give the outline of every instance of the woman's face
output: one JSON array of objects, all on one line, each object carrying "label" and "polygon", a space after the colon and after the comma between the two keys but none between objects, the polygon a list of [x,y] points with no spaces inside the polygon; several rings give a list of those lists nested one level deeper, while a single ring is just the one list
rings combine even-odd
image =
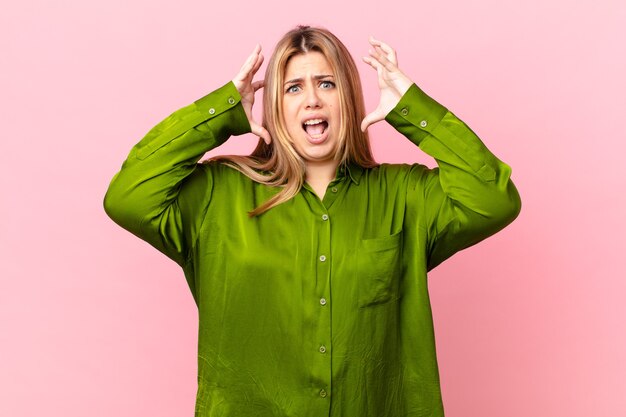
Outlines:
[{"label": "woman's face", "polygon": [[291,58],[286,67],[283,90],[283,103],[282,107],[285,126],[294,147],[300,156],[309,163],[324,162],[331,160],[339,143],[339,129],[341,122],[339,99],[339,93],[336,87],[334,73],[324,55],[315,51],[310,53],[296,55]]}]

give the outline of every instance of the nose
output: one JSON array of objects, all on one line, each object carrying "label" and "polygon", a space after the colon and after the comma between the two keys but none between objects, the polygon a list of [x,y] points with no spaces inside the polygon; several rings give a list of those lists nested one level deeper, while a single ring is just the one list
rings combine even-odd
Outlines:
[{"label": "nose", "polygon": [[306,107],[309,108],[316,108],[321,107],[321,103],[317,90],[314,88],[308,88],[307,90],[306,103]]}]

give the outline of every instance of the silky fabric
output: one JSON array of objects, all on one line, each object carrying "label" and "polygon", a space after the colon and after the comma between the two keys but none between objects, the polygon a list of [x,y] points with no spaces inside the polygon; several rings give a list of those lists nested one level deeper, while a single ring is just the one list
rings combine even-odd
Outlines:
[{"label": "silky fabric", "polygon": [[231,82],[164,118],[135,145],[110,184],[104,200],[105,211],[116,223],[154,246],[181,266],[199,311],[198,356],[198,386],[195,411],[196,417],[322,417],[410,417],[444,415],[426,273],[455,253],[496,233],[514,220],[521,209],[520,196],[510,177],[512,168],[495,157],[467,125],[413,84],[385,120],[438,163],[433,170],[421,164],[385,164],[365,169],[352,162],[340,165],[321,199],[306,182],[295,197],[252,219],[246,214],[281,190],[255,182],[240,172],[217,161],[199,162],[203,155],[232,136],[251,132],[237,89]]}]

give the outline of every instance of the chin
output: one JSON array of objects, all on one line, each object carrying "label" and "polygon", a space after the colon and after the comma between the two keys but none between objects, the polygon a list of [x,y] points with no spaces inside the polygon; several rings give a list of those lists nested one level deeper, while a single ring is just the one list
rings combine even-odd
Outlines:
[{"label": "chin", "polygon": [[328,147],[324,147],[324,149],[316,148],[318,149],[306,149],[304,153],[303,157],[306,161],[315,162],[326,162],[332,160],[334,153],[335,149]]},{"label": "chin", "polygon": [[333,159],[334,152],[336,151],[336,138],[331,134],[324,138],[324,141],[320,143],[311,143],[306,134],[302,136],[298,135],[296,141],[291,142],[296,153],[307,162],[315,162],[320,163],[329,161]]}]

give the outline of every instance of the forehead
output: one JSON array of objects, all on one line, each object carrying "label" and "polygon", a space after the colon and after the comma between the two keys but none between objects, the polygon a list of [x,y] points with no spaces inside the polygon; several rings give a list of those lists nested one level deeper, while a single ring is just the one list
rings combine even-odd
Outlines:
[{"label": "forehead", "polygon": [[288,62],[285,71],[285,78],[288,79],[292,78],[303,77],[309,74],[334,74],[330,64],[326,58],[322,53],[315,51],[294,55]]}]

